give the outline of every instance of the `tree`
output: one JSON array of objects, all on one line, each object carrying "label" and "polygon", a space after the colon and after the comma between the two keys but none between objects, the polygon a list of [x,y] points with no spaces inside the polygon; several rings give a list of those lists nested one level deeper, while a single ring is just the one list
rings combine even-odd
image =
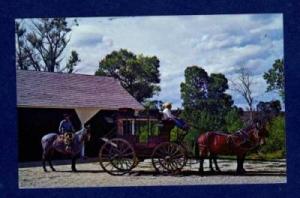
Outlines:
[{"label": "tree", "polygon": [[250,72],[243,67],[238,70],[238,76],[237,80],[231,80],[232,88],[235,91],[241,95],[245,100],[248,105],[249,110],[250,114],[250,121],[254,120],[253,119],[253,107],[254,99],[252,89],[252,87],[254,83],[252,78]]},{"label": "tree", "polygon": [[266,92],[274,91],[274,90],[279,92],[279,94],[282,99],[283,102],[285,98],[284,80],[285,82],[284,73],[284,64],[283,59],[276,59],[271,69],[264,73],[263,77],[266,81],[268,85]]},{"label": "tree", "polygon": [[241,118],[242,113],[243,113],[242,109],[240,109],[234,106],[230,111],[228,111],[225,117],[225,121],[226,131],[229,132],[235,132],[240,129],[244,127],[244,124]]},{"label": "tree", "polygon": [[22,25],[22,24],[18,22],[17,21],[15,25],[16,51],[16,65],[18,69],[27,70],[30,66],[30,61],[29,61],[25,46],[26,42],[26,30]]},{"label": "tree", "polygon": [[79,56],[77,52],[76,51],[72,51],[68,61],[64,69],[60,70],[62,71],[66,71],[68,73],[73,73],[74,69],[74,68],[77,64],[77,63],[81,61],[79,58]]},{"label": "tree", "polygon": [[155,56],[150,57],[142,55],[135,55],[134,53],[130,52],[125,49],[122,49],[118,51],[113,51],[112,53],[107,55],[104,59],[100,61],[98,70],[96,71],[95,75],[106,76],[110,76],[115,78],[119,80],[121,84],[137,101],[142,102],[156,94],[160,91],[160,85],[159,87],[160,79],[159,66],[160,66],[158,58]]},{"label": "tree", "polygon": [[[64,59],[64,52],[70,40],[70,34],[72,25],[69,25],[65,18],[43,18],[39,19],[26,20],[26,24],[24,21],[16,21],[16,49],[17,69],[31,69],[39,71],[56,72],[60,72],[64,71],[70,73],[74,71],[74,68],[80,60],[76,51],[72,51],[69,59],[63,68],[61,64]],[[75,25],[78,25],[77,21],[74,20]]]},{"label": "tree", "polygon": [[192,66],[185,69],[185,82],[181,82],[181,97],[183,101],[183,105],[184,109],[183,113],[183,117],[195,126],[201,131],[216,130],[225,130],[225,122],[224,118],[226,114],[230,109],[233,103],[231,96],[225,93],[228,88],[228,82],[226,78],[223,74],[211,74],[209,77],[205,70],[197,66]]},{"label": "tree", "polygon": [[285,143],[286,145],[285,138],[285,120],[284,116],[280,115],[272,119],[270,123],[267,126],[267,130],[269,131],[269,135],[267,139],[266,140],[266,144],[262,146],[261,151],[263,153],[273,153],[273,155],[275,154],[276,158],[282,158],[285,156],[286,152]]},{"label": "tree", "polygon": [[143,104],[146,110],[158,110],[156,111],[162,110],[162,108],[163,102],[160,100],[146,100]]},{"label": "tree", "polygon": [[280,100],[272,100],[272,101],[266,102],[262,102],[262,101],[257,104],[257,111],[260,115],[260,119],[268,121],[277,116],[278,116],[281,110]]}]

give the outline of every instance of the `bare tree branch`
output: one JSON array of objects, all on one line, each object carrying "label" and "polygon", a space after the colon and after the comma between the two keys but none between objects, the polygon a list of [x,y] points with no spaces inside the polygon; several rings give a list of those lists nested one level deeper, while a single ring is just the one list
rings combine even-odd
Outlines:
[{"label": "bare tree branch", "polygon": [[253,105],[254,99],[252,89],[252,87],[254,83],[252,78],[250,72],[246,70],[247,69],[243,67],[238,70],[238,76],[237,80],[230,80],[232,87],[231,89],[236,92],[240,94],[245,100],[249,108],[250,114],[250,119],[252,122],[253,118]]}]

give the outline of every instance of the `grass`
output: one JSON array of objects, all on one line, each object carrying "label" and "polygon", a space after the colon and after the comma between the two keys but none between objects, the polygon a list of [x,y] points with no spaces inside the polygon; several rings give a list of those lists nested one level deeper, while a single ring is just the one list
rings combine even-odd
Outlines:
[{"label": "grass", "polygon": [[[281,150],[276,151],[267,153],[251,153],[246,156],[246,160],[262,160],[262,161],[266,160],[270,160],[285,159],[285,156],[283,151]],[[220,158],[232,160],[235,160],[236,158],[236,156],[230,155],[222,155],[218,157]]]},{"label": "grass", "polygon": [[268,160],[281,159],[285,158],[285,154],[283,150],[279,150],[277,151],[265,153],[255,153],[251,154],[247,157],[248,159],[261,160]]}]

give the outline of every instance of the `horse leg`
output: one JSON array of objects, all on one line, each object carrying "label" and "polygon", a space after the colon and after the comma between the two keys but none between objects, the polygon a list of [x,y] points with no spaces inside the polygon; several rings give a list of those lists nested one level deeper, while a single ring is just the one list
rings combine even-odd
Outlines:
[{"label": "horse leg", "polygon": [[210,154],[209,159],[209,164],[210,170],[211,172],[215,172],[213,166],[212,162],[213,156],[214,155]]},{"label": "horse leg", "polygon": [[72,159],[72,166],[71,167],[73,172],[76,172],[77,170],[76,168],[76,164],[77,156],[73,156]]},{"label": "horse leg", "polygon": [[43,151],[42,158],[42,164],[44,172],[47,172],[46,163],[46,153],[47,152]]},{"label": "horse leg", "polygon": [[203,166],[205,157],[207,157],[208,152],[206,147],[202,147],[198,146],[200,147],[199,149],[199,153],[200,161],[199,170],[200,174],[203,174],[204,173],[204,169]]},{"label": "horse leg", "polygon": [[213,157],[213,161],[215,165],[216,170],[219,172],[221,172],[220,168],[219,167],[217,162],[217,158],[215,154]]},{"label": "horse leg", "polygon": [[200,162],[199,171],[201,175],[204,173],[203,165],[204,161],[204,158],[202,157],[200,157]]},{"label": "horse leg", "polygon": [[242,174],[246,173],[245,169],[243,168],[244,158],[245,160],[245,155],[239,155],[241,156],[237,156],[237,172],[236,170],[237,174]]},{"label": "horse leg", "polygon": [[52,171],[56,171],[57,170],[53,167],[52,162],[52,157],[51,156],[53,155],[53,151],[52,150],[49,154],[48,158],[48,162],[50,167]]},{"label": "horse leg", "polygon": [[245,155],[243,155],[241,159],[241,160],[240,164],[241,163],[240,167],[241,165],[241,170],[243,174],[247,172],[246,171],[243,166],[245,159]]}]

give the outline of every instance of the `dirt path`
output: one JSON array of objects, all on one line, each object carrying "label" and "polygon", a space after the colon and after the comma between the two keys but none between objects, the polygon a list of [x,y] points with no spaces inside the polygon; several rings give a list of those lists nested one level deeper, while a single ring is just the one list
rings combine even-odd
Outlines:
[{"label": "dirt path", "polygon": [[206,173],[204,176],[200,176],[197,171],[198,169],[198,164],[195,164],[185,167],[181,174],[177,175],[156,175],[149,161],[141,162],[133,171],[132,173],[121,176],[112,176],[102,171],[98,162],[84,163],[77,164],[78,173],[71,172],[70,165],[55,165],[57,172],[49,172],[45,173],[40,166],[34,167],[19,168],[19,188],[45,188],[68,187],[93,187],[116,186],[143,186],[176,185],[194,185],[217,184],[241,184],[264,183],[286,183],[286,165],[284,160],[279,160],[270,162],[260,161],[245,161],[245,169],[248,171],[246,175],[239,176],[235,175],[234,171],[236,167],[236,162],[229,160],[219,160],[219,165],[223,173],[209,173],[207,161],[204,165]]}]

